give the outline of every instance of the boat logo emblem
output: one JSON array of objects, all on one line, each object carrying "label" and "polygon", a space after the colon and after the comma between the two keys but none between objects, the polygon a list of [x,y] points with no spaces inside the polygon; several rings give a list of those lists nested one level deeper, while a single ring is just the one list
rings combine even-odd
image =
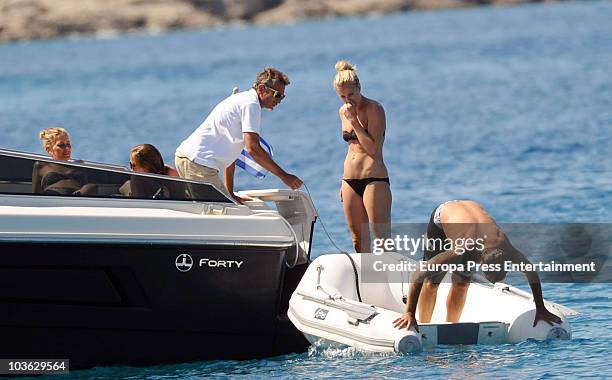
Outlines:
[{"label": "boat logo emblem", "polygon": [[186,272],[190,270],[191,269],[193,265],[193,261],[192,257],[188,254],[181,254],[176,257],[175,264],[177,269],[182,272]]},{"label": "boat logo emblem", "polygon": [[328,313],[328,310],[320,308],[317,308],[315,312],[314,317],[316,319],[325,320]]},{"label": "boat logo emblem", "polygon": [[547,339],[561,339],[566,340],[570,338],[569,334],[568,333],[564,328],[560,327],[553,327],[547,334],[546,340]]}]

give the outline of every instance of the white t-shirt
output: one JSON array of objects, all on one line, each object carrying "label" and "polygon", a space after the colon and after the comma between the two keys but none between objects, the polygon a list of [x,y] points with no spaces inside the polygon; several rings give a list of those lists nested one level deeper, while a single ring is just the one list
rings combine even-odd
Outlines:
[{"label": "white t-shirt", "polygon": [[199,127],[185,140],[179,146],[176,151],[176,155],[183,155],[195,163],[221,171],[234,162],[239,156],[244,146],[243,132],[249,132],[260,133],[261,115],[261,108],[257,94],[253,88],[230,96],[218,104]]}]

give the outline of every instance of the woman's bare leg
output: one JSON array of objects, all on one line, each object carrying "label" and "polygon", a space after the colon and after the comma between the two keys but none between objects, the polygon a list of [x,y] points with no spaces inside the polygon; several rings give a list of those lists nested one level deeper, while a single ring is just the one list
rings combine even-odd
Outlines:
[{"label": "woman's bare leg", "polygon": [[379,181],[377,182],[373,182],[367,185],[363,195],[363,202],[374,237],[375,238],[389,238],[391,234],[391,214],[392,196],[389,184],[385,182]]},{"label": "woman's bare leg", "polygon": [[353,189],[344,181],[342,181],[342,188],[341,186],[343,206],[348,226],[350,231],[355,252],[369,252],[370,250],[369,232],[368,225],[368,216],[364,207],[363,202],[361,197],[355,193]]}]

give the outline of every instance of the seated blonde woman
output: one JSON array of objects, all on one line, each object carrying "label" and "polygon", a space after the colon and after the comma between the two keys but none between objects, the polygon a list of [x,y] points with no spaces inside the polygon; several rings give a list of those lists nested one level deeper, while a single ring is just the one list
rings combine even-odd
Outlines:
[{"label": "seated blonde woman", "polygon": [[[41,194],[62,195],[95,195],[97,191],[96,185],[88,183],[86,173],[78,168],[51,162],[36,162],[33,168],[32,183],[33,193]],[[54,160],[61,161],[67,161],[71,160],[71,143],[68,133],[64,128],[58,127],[53,127],[42,130],[39,134],[39,137],[45,150]]]}]

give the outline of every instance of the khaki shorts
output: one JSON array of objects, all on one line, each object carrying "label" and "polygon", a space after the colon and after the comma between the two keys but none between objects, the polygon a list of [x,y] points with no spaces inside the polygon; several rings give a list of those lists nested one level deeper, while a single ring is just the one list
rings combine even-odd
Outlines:
[{"label": "khaki shorts", "polygon": [[231,199],[234,199],[229,193],[218,175],[218,170],[195,163],[183,155],[177,154],[175,157],[175,165],[180,177],[193,180],[205,182],[213,185]]}]

